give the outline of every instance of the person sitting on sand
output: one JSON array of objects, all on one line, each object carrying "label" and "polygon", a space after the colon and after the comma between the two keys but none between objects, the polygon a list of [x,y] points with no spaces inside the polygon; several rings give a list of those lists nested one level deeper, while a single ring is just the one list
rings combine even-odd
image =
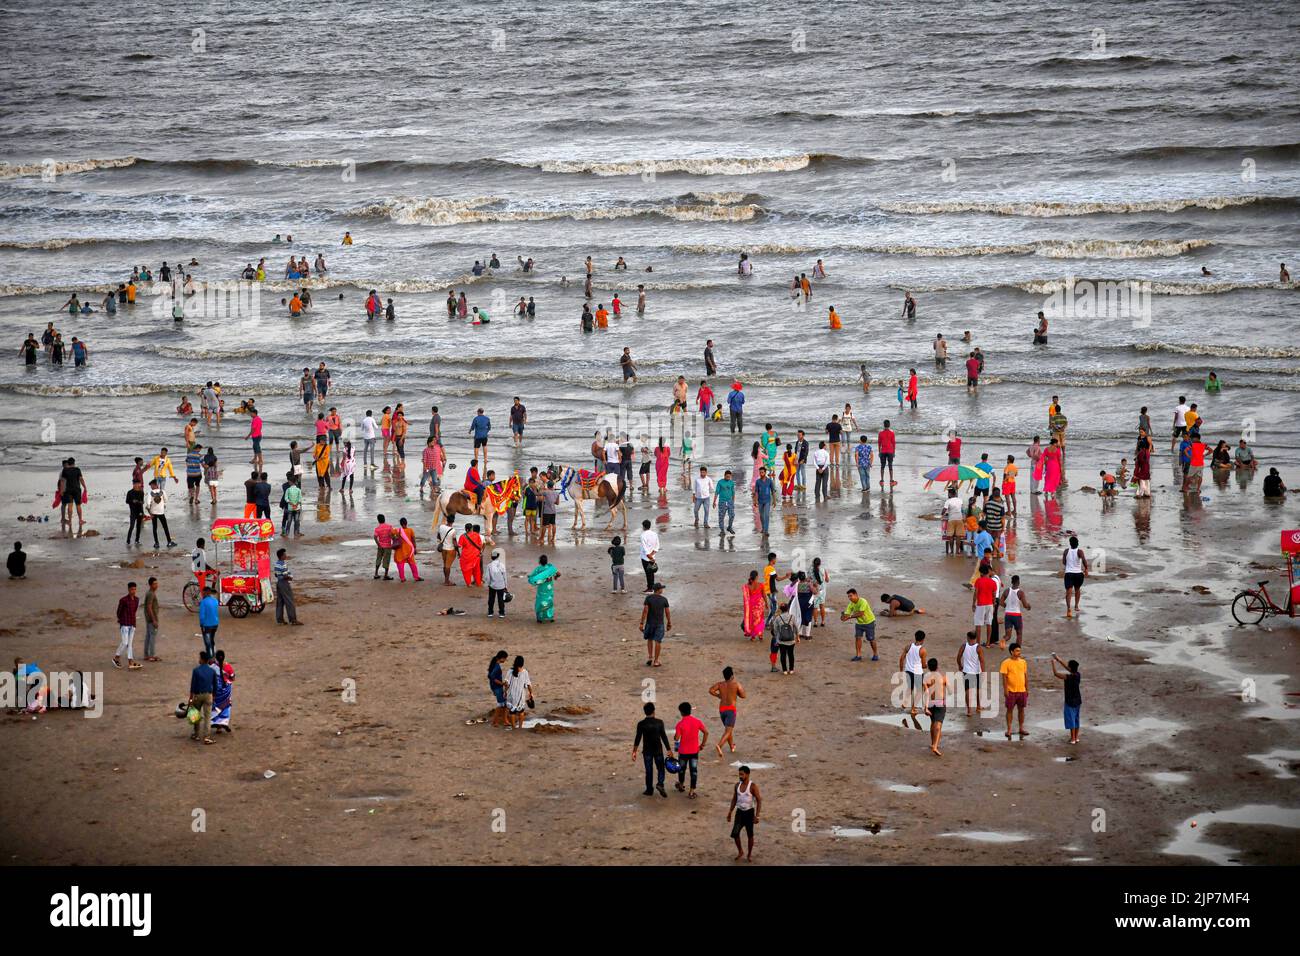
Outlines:
[{"label": "person sitting on sand", "polygon": [[27,553],[23,551],[21,542],[15,542],[12,550],[7,558],[7,569],[11,579],[20,579],[25,578]]},{"label": "person sitting on sand", "polygon": [[882,593],[880,600],[883,615],[894,617],[902,617],[926,614],[925,610],[917,607],[914,602],[903,595]]}]

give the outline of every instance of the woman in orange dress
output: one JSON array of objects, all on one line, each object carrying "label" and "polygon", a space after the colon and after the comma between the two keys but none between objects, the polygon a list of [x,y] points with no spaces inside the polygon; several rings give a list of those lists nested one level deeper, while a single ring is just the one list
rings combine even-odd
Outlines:
[{"label": "woman in orange dress", "polygon": [[759,571],[750,571],[748,580],[742,588],[742,631],[752,642],[764,633],[766,604],[762,583],[759,579]]},{"label": "woman in orange dress", "polygon": [[792,499],[794,495],[798,461],[791,444],[787,444],[782,460],[782,468],[780,474],[781,489],[783,498]]},{"label": "woman in orange dress", "polygon": [[406,580],[404,570],[409,564],[414,582],[422,581],[415,558],[418,552],[413,531],[408,527],[407,518],[400,518],[399,526],[395,529],[393,558],[396,563],[399,580],[403,584]]}]

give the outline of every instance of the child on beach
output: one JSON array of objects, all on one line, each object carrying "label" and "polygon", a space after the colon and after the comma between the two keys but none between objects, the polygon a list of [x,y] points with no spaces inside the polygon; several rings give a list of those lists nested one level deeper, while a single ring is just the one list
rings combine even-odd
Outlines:
[{"label": "child on beach", "polygon": [[1116,488],[1117,480],[1116,476],[1107,472],[1103,469],[1100,473],[1102,487],[1101,488],[1100,495],[1104,497],[1116,497],[1118,493]]},{"label": "child on beach", "polygon": [[1016,502],[1016,478],[1018,471],[1014,456],[1008,454],[1001,490],[1009,514],[1015,514],[1017,509]]},{"label": "child on beach", "polygon": [[1127,458],[1122,458],[1116,476],[1120,488],[1126,489],[1129,481],[1129,468]]},{"label": "child on beach", "polygon": [[897,387],[896,393],[896,397],[900,411],[904,408],[905,392],[905,386],[904,381],[900,380]]}]

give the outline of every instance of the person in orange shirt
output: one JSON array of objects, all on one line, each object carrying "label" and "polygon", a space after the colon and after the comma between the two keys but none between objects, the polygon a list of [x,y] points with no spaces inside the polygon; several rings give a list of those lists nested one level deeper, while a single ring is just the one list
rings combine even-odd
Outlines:
[{"label": "person in orange shirt", "polygon": [[835,309],[833,305],[829,307],[829,328],[832,330],[838,330],[842,329],[842,325],[840,317]]},{"label": "person in orange shirt", "polygon": [[325,419],[330,444],[332,448],[336,446],[341,447],[342,439],[342,422],[336,408],[332,407]]},{"label": "person in orange shirt", "polygon": [[595,315],[598,328],[607,328],[609,312],[608,312],[603,303],[599,305]]},{"label": "person in orange shirt", "polygon": [[137,291],[134,281],[128,282],[126,287],[127,299],[127,304],[135,304]]},{"label": "person in orange shirt", "polygon": [[801,274],[799,281],[800,286],[805,302],[811,298],[811,285],[810,281],[805,274]]},{"label": "person in orange shirt", "polygon": [[300,316],[303,310],[303,303],[297,292],[295,292],[289,303],[289,311],[292,316]]}]

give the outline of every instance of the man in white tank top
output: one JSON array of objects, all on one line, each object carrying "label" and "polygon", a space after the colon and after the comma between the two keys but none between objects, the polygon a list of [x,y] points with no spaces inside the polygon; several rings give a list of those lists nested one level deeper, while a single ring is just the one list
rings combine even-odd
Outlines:
[{"label": "man in white tank top", "polygon": [[[1005,638],[1023,644],[1023,610],[1031,609],[1025,591],[1021,588],[1019,575],[1012,575],[1010,586],[1002,596],[1002,605],[1004,609],[1004,616],[1003,621]],[[1010,634],[1013,630],[1016,632],[1014,637]]]},{"label": "man in white tank top", "polygon": [[[737,862],[746,857],[751,863],[754,839],[754,827],[759,821],[762,799],[757,785],[751,781],[750,767],[741,765],[738,772],[738,781],[733,790],[733,794],[727,816],[727,821],[732,823],[733,813],[735,818],[731,833],[737,848]],[[740,840],[740,833],[742,829],[747,833],[748,851],[743,850]]]},{"label": "man in white tank top", "polygon": [[1089,572],[1088,562],[1076,536],[1070,536],[1069,547],[1063,552],[1062,561],[1064,572],[1066,619],[1074,617],[1071,611],[1070,598],[1072,590],[1074,597],[1073,613],[1078,614],[1081,587]]},{"label": "man in white tank top", "polygon": [[982,703],[980,685],[981,675],[985,668],[982,648],[976,631],[968,631],[966,641],[958,650],[957,661],[962,674],[966,701],[966,717],[973,717],[971,706],[971,689],[975,691],[976,709],[981,712],[986,709]]},{"label": "man in white tank top", "polygon": [[907,696],[905,706],[910,706],[910,716],[915,717],[919,711],[918,703],[923,687],[923,678],[925,666],[925,653],[924,649],[925,631],[917,630],[915,635],[913,644],[909,645],[900,655],[898,669],[905,674]]}]

